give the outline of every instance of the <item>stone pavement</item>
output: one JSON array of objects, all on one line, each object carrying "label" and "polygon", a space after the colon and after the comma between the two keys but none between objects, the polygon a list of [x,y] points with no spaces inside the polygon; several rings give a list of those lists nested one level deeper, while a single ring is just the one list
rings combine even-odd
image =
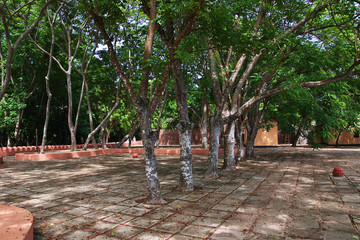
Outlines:
[{"label": "stone pavement", "polygon": [[[280,148],[256,149],[257,157],[241,164],[235,172],[221,172],[218,180],[205,177],[207,156],[194,155],[194,181],[197,188],[192,192],[180,192],[176,190],[179,177],[179,161],[177,156],[158,156],[159,175],[163,197],[169,203],[162,205],[147,205],[142,201],[146,195],[146,184],[143,161],[139,159],[132,159],[130,154],[121,154],[74,159],[33,162],[14,161],[14,157],[4,157],[4,164],[0,165],[0,202],[24,208],[33,213],[35,219],[34,240],[51,239],[208,239],[317,239],[352,240],[359,239],[360,221],[360,149],[323,149],[319,151],[306,148]],[[342,167],[345,172],[345,177],[332,177],[333,167]]]}]

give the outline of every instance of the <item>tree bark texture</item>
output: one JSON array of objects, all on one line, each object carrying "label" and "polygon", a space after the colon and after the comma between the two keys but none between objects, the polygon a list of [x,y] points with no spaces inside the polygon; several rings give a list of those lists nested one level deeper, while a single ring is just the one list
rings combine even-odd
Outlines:
[{"label": "tree bark texture", "polygon": [[218,161],[219,141],[222,124],[221,119],[221,115],[215,115],[211,117],[210,122],[211,122],[210,127],[210,142],[209,147],[208,164],[207,175],[210,177],[218,177]]},{"label": "tree bark texture", "polygon": [[151,130],[151,124],[152,114],[150,114],[150,111],[146,106],[138,108],[138,114],[140,121],[141,132],[144,151],[145,171],[147,179],[148,197],[148,203],[163,203],[165,202],[162,198],[160,190],[160,184],[158,179],[157,162],[154,150],[155,148],[155,143],[157,139],[156,133]]},{"label": "tree bark texture", "polygon": [[208,139],[208,106],[207,93],[204,89],[204,95],[202,109],[202,116],[201,121],[200,128],[202,143],[202,148],[207,149],[209,148]]},{"label": "tree bark texture", "polygon": [[227,153],[224,156],[224,163],[222,169],[225,170],[232,170],[236,169],[235,156],[235,123],[233,120],[232,122],[227,124],[226,126],[224,139],[225,147],[224,151]]},{"label": "tree bark texture", "polygon": [[306,115],[302,120],[293,138],[292,139],[292,147],[296,147],[297,145],[297,143],[300,137],[307,120],[308,116]]},{"label": "tree bark texture", "polygon": [[[111,109],[107,114],[105,117],[92,132],[89,133],[87,138],[84,144],[83,149],[84,150],[86,150],[91,139],[93,139],[95,134],[99,131],[103,131],[102,130],[108,123],[111,116],[120,104],[120,100],[118,96],[119,95],[120,87],[120,81],[117,86],[117,90],[116,95],[115,102]],[[101,142],[105,142],[104,140]],[[103,144],[102,147],[104,148]],[[102,134],[101,136],[102,139]],[[99,133],[101,134],[103,133]]]},{"label": "tree bark texture", "polygon": [[245,154],[246,158],[253,158],[255,156],[254,153],[254,146],[255,140],[257,133],[257,132],[259,128],[255,126],[250,130],[252,131],[248,132],[246,146],[246,150]]},{"label": "tree bark texture", "polygon": [[134,124],[132,128],[129,132],[129,133],[124,136],[119,142],[116,147],[119,148],[130,138],[132,138],[139,127],[139,124],[137,123],[135,124]]},{"label": "tree bark texture", "polygon": [[56,20],[57,14],[60,9],[60,7],[57,12],[54,16],[52,20],[50,20],[50,17],[48,13],[48,19],[51,31],[51,43],[49,53],[49,59],[47,75],[45,77],[46,91],[48,99],[47,100],[46,109],[45,120],[43,130],[42,142],[40,152],[40,154],[44,154],[47,136],[48,125],[50,118],[50,109],[51,105],[52,95],[50,87],[50,83],[49,83],[52,66],[53,58],[53,51],[55,42],[54,25],[54,21]]},{"label": "tree bark texture", "polygon": [[150,8],[147,1],[142,1],[144,11],[149,17],[149,24],[144,55],[144,63],[143,68],[144,72],[139,89],[139,95],[137,95],[130,80],[123,70],[117,58],[114,46],[113,47],[112,41],[105,28],[103,20],[93,9],[87,8],[94,21],[102,35],[108,48],[109,55],[117,73],[121,79],[123,81],[135,107],[140,121],[141,132],[145,155],[145,168],[148,186],[148,201],[151,203],[161,203],[165,201],[161,198],[160,186],[157,174],[156,158],[154,152],[156,137],[151,128],[151,122],[155,111],[159,104],[163,94],[172,65],[176,51],[183,39],[193,30],[192,27],[195,23],[195,20],[200,9],[204,2],[203,0],[200,1],[199,5],[190,16],[187,23],[176,37],[172,36],[175,40],[173,45],[169,50],[169,57],[166,65],[161,77],[160,83],[157,87],[155,96],[149,102],[148,95],[148,91],[150,71],[151,69],[147,67],[147,62],[150,58],[152,49],[154,34],[156,26],[160,26],[156,20],[156,0],[150,0]]},{"label": "tree bark texture", "polygon": [[178,114],[179,118],[179,122],[177,126],[179,134],[180,154],[180,161],[181,165],[180,172],[180,180],[179,187],[181,190],[192,191],[194,187],[193,186],[192,162],[191,139],[191,135],[192,125],[190,122],[188,112],[187,93],[186,89],[185,80],[181,69],[182,65],[181,60],[177,59],[173,63],[173,70],[175,77],[175,91],[177,107]]},{"label": "tree bark texture", "polygon": [[68,97],[68,125],[70,133],[71,145],[71,151],[75,151],[76,149],[76,136],[75,129],[72,118],[73,114],[72,92],[71,81],[71,67],[69,63],[69,70],[66,74],[67,89]]},{"label": "tree bark texture", "polygon": [[247,158],[253,158],[254,156],[254,149],[255,139],[258,131],[263,121],[264,116],[266,107],[268,101],[265,101],[264,104],[263,109],[259,111],[260,103],[255,103],[248,113],[248,117],[246,121],[244,122],[246,123],[247,135],[246,149],[245,156]]},{"label": "tree bark texture", "polygon": [[83,98],[85,89],[85,80],[83,79],[80,95],[77,109],[75,119],[74,128],[75,130],[73,131],[77,132],[77,130],[79,119],[80,112]]},{"label": "tree bark texture", "polygon": [[[89,92],[88,85],[86,79],[86,75],[84,72],[83,77],[85,80],[85,90],[87,103],[89,119],[90,132],[93,132],[94,128],[93,123],[92,113],[91,104],[89,96]],[[90,138],[91,138],[92,144],[93,144],[95,149],[98,149],[97,143],[93,133]]]},{"label": "tree bark texture", "polygon": [[14,138],[14,142],[15,146],[17,146],[19,142],[20,136],[21,135],[20,128],[21,123],[24,111],[24,109],[20,109],[19,111],[18,109],[17,116],[17,121],[15,125]]},{"label": "tree bark texture", "polygon": [[244,160],[245,156],[245,151],[243,138],[244,134],[244,126],[240,120],[238,118],[235,133],[237,144],[236,165],[237,164],[238,164]]}]

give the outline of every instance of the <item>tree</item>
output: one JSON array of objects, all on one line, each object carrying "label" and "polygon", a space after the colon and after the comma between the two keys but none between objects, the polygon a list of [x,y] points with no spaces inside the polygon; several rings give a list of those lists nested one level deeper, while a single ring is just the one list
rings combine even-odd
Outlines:
[{"label": "tree", "polygon": [[[174,57],[176,58],[172,60],[172,72],[175,79],[174,87],[177,106],[177,109],[179,120],[177,127],[179,134],[181,171],[180,172],[180,181],[179,188],[183,190],[192,191],[193,189],[192,165],[191,136],[192,124],[190,123],[188,105],[186,84],[184,74],[182,68],[183,63],[179,55]],[[155,27],[166,47],[171,52],[173,48],[177,49],[181,42],[175,42],[186,37],[192,31],[192,27],[195,23],[195,20],[204,2],[200,1],[198,6],[192,6],[195,10],[187,16],[180,10],[193,3],[188,3],[183,1],[181,5],[177,4],[175,9],[175,5],[166,7],[164,11],[165,16],[163,26],[158,22],[155,23]],[[143,0],[142,3],[146,14],[151,17],[151,11],[146,2]],[[176,28],[177,26],[181,26],[182,31],[178,32]],[[184,19],[189,19],[187,22],[183,23]],[[179,19],[174,18],[178,15],[180,15]]]},{"label": "tree", "polygon": [[[62,35],[63,39],[64,49],[62,49],[61,44],[57,44],[60,48],[62,52],[61,56],[55,57],[54,54],[48,52],[39,45],[33,40],[34,44],[42,51],[48,55],[57,63],[59,67],[66,77],[66,86],[68,99],[67,100],[67,120],[70,134],[71,144],[71,150],[74,151],[76,150],[76,135],[78,116],[73,122],[73,102],[72,77],[72,73],[74,62],[78,53],[82,38],[83,31],[87,24],[87,20],[83,21],[80,13],[75,10],[73,11],[69,10],[74,7],[75,2],[66,2],[59,9],[59,21],[62,31]],[[66,63],[61,63],[61,57],[65,58],[63,61]],[[77,40],[73,41],[74,37]],[[81,106],[81,99],[79,104]],[[77,111],[80,111],[79,107]]]},{"label": "tree", "polygon": [[[139,118],[143,144],[145,152],[145,167],[147,179],[148,191],[148,201],[152,203],[160,203],[164,202],[161,196],[160,190],[160,186],[157,173],[157,164],[154,152],[154,146],[157,138],[157,134],[151,130],[151,123],[154,113],[158,106],[162,97],[167,80],[169,76],[175,53],[184,37],[190,32],[196,14],[189,20],[178,34],[171,49],[169,51],[165,67],[162,72],[161,78],[157,87],[155,95],[149,99],[149,78],[152,72],[150,67],[152,63],[151,58],[153,51],[153,46],[155,34],[157,18],[157,12],[158,8],[156,4],[155,0],[152,0],[150,4],[150,11],[148,23],[148,28],[145,43],[142,66],[142,75],[140,84],[138,88],[138,95],[135,91],[134,84],[121,66],[116,54],[113,43],[105,26],[104,18],[95,6],[85,4],[87,10],[90,14],[95,23],[102,35],[106,43],[111,60],[120,78],[123,82],[130,96]],[[120,10],[119,14],[124,15]]]},{"label": "tree", "polygon": [[52,95],[50,88],[50,77],[52,65],[53,57],[53,53],[55,42],[54,24],[57,17],[58,12],[62,6],[63,5],[60,5],[56,12],[51,17],[49,9],[47,9],[47,14],[48,22],[50,27],[51,35],[51,40],[49,54],[49,58],[48,69],[47,73],[45,77],[46,88],[47,98],[48,96],[46,107],[45,121],[44,123],[42,140],[40,152],[40,153],[44,155],[46,142],[48,125],[50,117],[50,110]]},{"label": "tree", "polygon": [[[216,109],[212,116],[211,123],[211,138],[208,169],[208,175],[217,177],[218,159],[218,152],[220,129],[223,124],[232,124],[234,120],[242,116],[246,119],[246,112],[255,103],[281,92],[294,87],[318,87],[353,77],[360,73],[356,68],[360,64],[358,60],[342,62],[343,69],[334,73],[328,70],[315,80],[305,79],[292,80],[291,73],[287,78],[280,76],[281,67],[287,64],[289,59],[300,57],[294,52],[300,52],[307,46],[321,47],[318,43],[313,41],[312,37],[318,32],[324,32],[324,30],[335,26],[333,22],[329,21],[329,14],[328,9],[336,4],[332,2],[317,2],[311,3],[307,2],[269,3],[264,1],[234,4],[231,0],[228,4],[219,3],[217,7],[209,9],[209,18],[205,18],[211,28],[205,28],[210,35],[208,39],[210,69],[212,74],[213,83],[213,90],[215,94]],[[357,18],[356,9],[351,3],[345,3],[340,9],[348,9],[348,13],[352,23],[349,29],[354,29],[355,19]],[[228,162],[233,161],[233,154],[230,150],[225,156]],[[229,138],[228,144],[233,144],[233,136],[228,134]],[[214,27],[216,21],[222,21],[218,28]],[[292,11],[295,9],[302,9],[302,11]]]},{"label": "tree", "polygon": [[[6,40],[7,52],[6,59],[5,68],[1,68],[2,72],[2,77],[0,95],[0,102],[4,96],[9,84],[11,78],[12,62],[16,51],[20,44],[29,33],[34,29],[44,16],[46,8],[53,0],[48,0],[42,5],[31,4],[34,2],[32,1],[20,1],[15,5],[5,1],[3,3],[0,7],[0,14],[3,25],[3,29],[4,33],[3,36]],[[19,19],[26,20],[26,24],[29,25],[23,32],[16,32],[17,28],[16,26],[19,21]],[[1,52],[1,61],[5,58]],[[0,50],[2,47],[0,44]]]}]

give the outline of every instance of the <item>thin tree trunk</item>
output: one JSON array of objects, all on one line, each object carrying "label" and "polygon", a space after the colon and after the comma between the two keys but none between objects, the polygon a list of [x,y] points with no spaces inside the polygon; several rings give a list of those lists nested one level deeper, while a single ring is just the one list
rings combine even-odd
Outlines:
[{"label": "thin tree trunk", "polygon": [[71,66],[69,63],[69,70],[66,74],[67,89],[68,97],[68,113],[67,118],[68,122],[68,126],[70,134],[71,146],[71,151],[76,151],[76,139],[75,126],[74,126],[72,118],[73,114],[72,92],[71,81]]},{"label": "thin tree trunk", "polygon": [[101,126],[100,130],[101,144],[102,148],[104,149],[108,148],[106,146],[106,128],[105,130],[107,123],[108,125],[108,121],[107,120],[105,124]]},{"label": "thin tree trunk", "polygon": [[227,152],[226,154],[225,143],[225,133],[226,125],[223,125],[221,129],[221,131],[220,136],[221,136],[219,140],[219,148],[224,149],[224,156],[226,156]]},{"label": "thin tree trunk", "polygon": [[89,133],[87,138],[84,144],[83,149],[84,150],[86,150],[90,141],[97,132],[107,124],[107,122],[115,110],[116,110],[120,103],[120,101],[117,97],[114,105],[110,111],[107,115],[97,127],[90,133]]},{"label": "thin tree trunk", "polygon": [[292,139],[292,147],[296,147],[297,146],[297,142],[305,125],[306,121],[308,117],[308,115],[306,115],[303,119],[301,123],[298,128],[297,132],[296,133]]},{"label": "thin tree trunk", "polygon": [[19,142],[20,134],[20,126],[22,119],[24,111],[24,109],[20,109],[19,111],[18,109],[17,116],[17,121],[15,125],[14,138],[14,145],[17,146]]},{"label": "thin tree trunk", "polygon": [[204,95],[202,109],[202,116],[201,121],[200,128],[202,143],[202,148],[207,149],[209,148],[208,139],[208,105],[207,96],[207,92],[204,88]]},{"label": "thin tree trunk", "polygon": [[246,148],[245,157],[248,159],[254,158],[255,154],[254,153],[254,148],[255,140],[257,133],[257,132],[259,128],[255,127],[254,126],[250,132],[249,131],[247,137]]},{"label": "thin tree trunk", "polygon": [[49,13],[48,14],[48,20],[51,30],[51,42],[49,54],[49,58],[48,69],[47,73],[45,77],[46,91],[48,99],[47,100],[46,109],[45,120],[43,130],[42,142],[40,152],[40,154],[44,154],[47,136],[48,125],[50,118],[50,109],[51,105],[52,95],[50,88],[50,84],[49,82],[52,65],[53,57],[53,51],[55,40],[54,32],[54,28],[53,25],[56,19],[57,14],[60,9],[61,8],[59,8],[56,13],[52,20],[50,20]]},{"label": "thin tree trunk", "polygon": [[[85,90],[87,102],[88,112],[89,118],[90,132],[93,132],[94,128],[93,123],[92,113],[90,100],[89,93],[88,85],[86,79],[86,73],[85,73],[81,75],[83,75],[83,79],[85,79]],[[92,144],[93,144],[95,149],[98,149],[97,143],[95,137],[93,133],[90,138],[91,138]]]},{"label": "thin tree trunk", "polygon": [[238,123],[236,127],[235,133],[237,144],[237,151],[236,160],[236,164],[238,164],[244,160],[245,156],[245,151],[243,138],[244,132],[244,126],[240,120],[239,118],[237,121]]},{"label": "thin tree trunk", "polygon": [[207,174],[209,177],[213,177],[217,178],[218,176],[218,160],[219,144],[219,140],[222,126],[221,115],[215,115],[211,117],[210,122],[210,142],[209,146],[208,165]]},{"label": "thin tree trunk", "polygon": [[[0,65],[0,70],[1,82],[1,86],[2,88],[5,84],[5,76],[6,70],[3,65]],[[4,57],[1,50],[2,50],[2,45],[0,41],[0,61],[3,62],[4,62]],[[1,98],[0,100],[1,102]]]},{"label": "thin tree trunk", "polygon": [[134,125],[133,126],[129,133],[122,138],[119,142],[116,147],[119,148],[123,145],[126,141],[127,140],[132,136],[133,136],[139,127],[139,123],[137,123]]},{"label": "thin tree trunk", "polygon": [[180,155],[180,161],[181,165],[180,170],[180,180],[179,187],[181,190],[192,191],[194,188],[193,184],[192,163],[191,138],[191,133],[192,125],[190,122],[188,113],[187,94],[185,80],[181,69],[182,65],[181,60],[177,59],[173,63],[173,70],[175,77],[175,91],[177,107],[178,114],[179,118],[179,122],[177,128],[179,133]]},{"label": "thin tree trunk", "polygon": [[[168,91],[169,92],[166,88],[165,92],[166,91],[162,106],[157,121],[157,128],[156,132],[157,131],[160,137],[161,124],[161,120],[164,108],[165,108],[166,103],[168,95]],[[160,147],[160,138],[158,138],[155,144],[157,149],[158,148]]]},{"label": "thin tree trunk", "polygon": [[[47,98],[46,112],[44,125],[43,130],[42,142],[40,152],[40,154],[44,154],[45,150],[45,146],[46,142],[48,125],[50,117],[50,108],[51,104],[52,94],[50,90],[49,81],[49,76],[50,72],[49,70],[48,73],[46,77],[45,76],[46,82],[46,88],[48,99]],[[50,71],[51,66],[51,62],[50,64],[52,58],[50,56],[49,65],[49,69]]]},{"label": "thin tree trunk", "polygon": [[7,147],[11,147],[11,143],[9,133],[7,136]]},{"label": "thin tree trunk", "polygon": [[[78,51],[81,39],[81,35],[82,31],[85,26],[85,24],[80,27],[82,28],[78,32],[78,36],[77,43],[75,49],[72,54],[71,43],[72,43],[71,34],[69,28],[65,24],[61,19],[61,23],[64,33],[64,37],[67,41],[66,48],[66,52],[65,52],[67,59],[67,63],[68,65],[66,70],[59,61],[59,60],[52,56],[53,60],[57,63],[61,70],[65,73],[66,77],[66,82],[68,97],[68,115],[67,120],[70,133],[71,145],[71,151],[76,151],[76,130],[72,118],[73,111],[73,107],[72,100],[73,102],[72,93],[71,80],[71,76],[73,61]],[[45,50],[40,46],[29,36],[32,42],[42,51],[51,57],[51,54]]]},{"label": "thin tree trunk", "polygon": [[296,147],[297,146],[297,142],[300,136],[300,134],[298,135],[300,129],[298,129],[296,134],[294,135],[293,136],[291,140],[291,147]]},{"label": "thin tree trunk", "polygon": [[132,139],[132,135],[130,135],[128,139],[129,141],[128,148],[131,148]]},{"label": "thin tree trunk", "polygon": [[[14,138],[14,145],[17,146],[18,146],[20,139],[21,134],[20,129],[20,127],[22,120],[24,112],[24,109],[22,108],[17,111],[17,120],[15,125]],[[27,96],[21,100],[18,101],[20,101],[24,104],[26,104],[27,100],[32,96],[34,92],[36,87],[33,90],[32,87],[36,78],[36,74],[34,74],[31,83],[27,92]]]},{"label": "thin tree trunk", "polygon": [[268,101],[265,101],[264,104],[263,108],[260,112],[260,109],[259,111],[260,103],[255,104],[253,107],[253,111],[248,113],[248,117],[246,121],[244,122],[246,123],[247,135],[246,149],[245,156],[247,158],[253,158],[254,156],[254,149],[255,139],[257,135],[257,133],[260,128],[261,124],[262,124],[265,112]]},{"label": "thin tree trunk", "polygon": [[340,130],[336,138],[336,145],[334,146],[338,147],[339,143],[339,140],[342,133],[342,131]]},{"label": "thin tree trunk", "polygon": [[73,131],[77,132],[77,129],[79,117],[82,103],[83,95],[84,97],[85,84],[85,80],[83,79],[80,95],[79,100],[78,106],[75,119],[74,128],[75,130]]}]

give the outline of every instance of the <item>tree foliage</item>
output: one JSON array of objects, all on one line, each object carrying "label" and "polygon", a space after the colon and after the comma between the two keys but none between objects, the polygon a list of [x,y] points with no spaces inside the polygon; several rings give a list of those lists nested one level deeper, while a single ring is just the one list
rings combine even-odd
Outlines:
[{"label": "tree foliage", "polygon": [[[295,0],[288,1],[188,0],[118,0],[114,1],[104,0],[91,1],[86,0],[4,1],[0,3],[1,26],[0,52],[1,87],[0,96],[0,145],[15,144],[34,144],[35,132],[40,135],[45,115],[47,90],[44,79],[48,65],[51,30],[46,21],[42,21],[44,15],[58,13],[53,27],[55,39],[53,59],[57,64],[52,67],[49,79],[52,95],[47,144],[63,144],[74,143],[74,133],[78,142],[84,142],[93,134],[104,143],[108,140],[118,141],[138,124],[146,153],[145,158],[149,192],[155,202],[162,201],[157,177],[156,160],[153,149],[159,128],[177,128],[181,133],[210,123],[209,175],[217,177],[219,136],[225,136],[224,170],[235,169],[234,153],[235,129],[239,132],[246,128],[248,132],[255,133],[247,141],[253,141],[258,128],[264,120],[276,120],[281,130],[294,136],[309,135],[316,123],[317,134],[316,138],[335,139],[344,131],[354,131],[358,129],[359,111],[359,13],[360,4],[356,1],[317,0],[313,1]],[[89,63],[84,76],[84,63]],[[63,129],[70,128],[70,134]],[[185,157],[182,151],[181,160]]]}]

